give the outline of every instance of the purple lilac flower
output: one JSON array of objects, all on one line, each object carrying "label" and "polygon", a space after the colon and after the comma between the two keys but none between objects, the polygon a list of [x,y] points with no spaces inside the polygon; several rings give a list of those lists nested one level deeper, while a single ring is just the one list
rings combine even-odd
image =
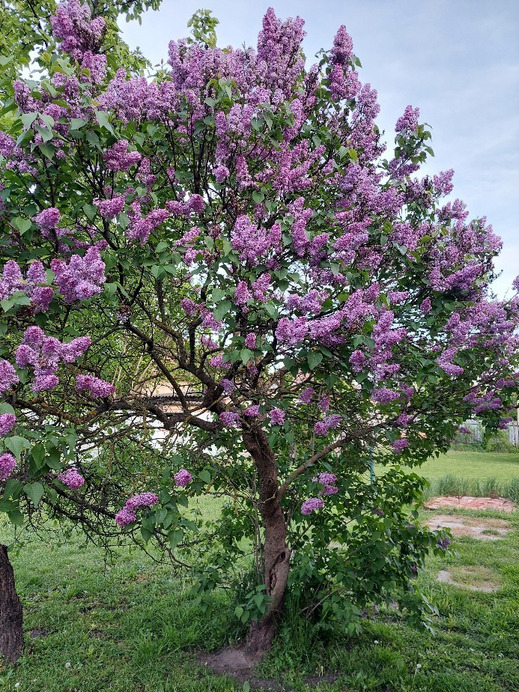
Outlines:
[{"label": "purple lilac flower", "polygon": [[98,52],[104,33],[106,24],[102,17],[97,17],[92,20],[90,6],[86,3],[82,3],[78,0],[67,0],[58,5],[55,16],[50,18],[54,36],[61,41],[61,49],[80,61],[88,49],[94,48]]},{"label": "purple lilac flower", "polygon": [[337,494],[339,490],[337,486],[329,485],[325,485],[323,488],[323,495],[328,496],[330,495]]},{"label": "purple lilac flower", "polygon": [[222,183],[229,175],[229,171],[227,167],[223,165],[219,165],[221,166],[216,167],[213,172],[217,183]]},{"label": "purple lilac flower", "polygon": [[360,350],[355,350],[351,355],[349,359],[352,369],[356,373],[362,371],[365,366],[367,360],[365,354]]},{"label": "purple lilac flower", "polygon": [[304,390],[303,390],[299,396],[299,400],[304,403],[309,404],[315,392],[315,390],[311,387],[309,387]]},{"label": "purple lilac flower", "polygon": [[11,431],[14,426],[16,422],[16,416],[13,414],[6,413],[8,414],[0,414],[0,436],[5,436]]},{"label": "purple lilac flower", "polygon": [[197,307],[195,303],[191,299],[185,298],[183,299],[182,299],[180,304],[181,304],[182,309],[185,313],[188,316],[192,316],[197,311]]},{"label": "purple lilac flower", "polygon": [[304,515],[309,515],[313,512],[323,507],[324,505],[324,500],[321,498],[309,498],[302,504],[301,509],[301,513]]},{"label": "purple lilac flower", "polygon": [[94,202],[98,208],[100,215],[107,220],[112,220],[122,212],[125,204],[125,199],[121,196],[117,196],[113,198],[105,200],[94,200]]},{"label": "purple lilac flower", "polygon": [[123,527],[136,521],[136,516],[135,512],[125,507],[115,514],[115,519],[116,523],[121,527]]},{"label": "purple lilac flower", "polygon": [[256,340],[257,336],[253,333],[248,333],[245,339],[245,346],[250,349],[255,349],[256,347]]},{"label": "purple lilac flower", "polygon": [[405,109],[404,113],[397,121],[395,129],[397,133],[407,134],[415,131],[418,125],[418,120],[420,113],[419,109],[408,105]]},{"label": "purple lilac flower", "polygon": [[133,511],[141,507],[148,507],[153,505],[158,502],[158,497],[156,494],[149,492],[145,492],[129,498],[125,504],[125,508],[131,511]]},{"label": "purple lilac flower", "polygon": [[67,486],[72,489],[77,489],[83,486],[85,482],[84,477],[78,472],[76,468],[70,468],[58,474],[59,480]]},{"label": "purple lilac flower", "polygon": [[400,397],[399,393],[389,389],[385,388],[381,388],[377,389],[374,389],[372,393],[372,401],[382,404],[386,404],[392,402]]},{"label": "purple lilac flower", "polygon": [[443,539],[438,539],[437,544],[437,545],[440,549],[445,550],[450,546],[451,542],[449,538],[445,538]]},{"label": "purple lilac flower", "polygon": [[106,66],[107,62],[106,55],[102,54],[94,54],[90,51],[86,51],[83,57],[81,65],[82,69],[88,69],[90,73],[90,78],[93,84],[101,84],[106,76]]},{"label": "purple lilac flower", "polygon": [[240,423],[239,422],[240,417],[239,414],[231,412],[223,412],[218,416],[223,425],[229,427],[239,427]]},{"label": "purple lilac flower", "polygon": [[13,472],[17,465],[16,460],[12,454],[8,453],[4,453],[0,455],[0,481],[6,480]]},{"label": "purple lilac flower", "polygon": [[58,259],[53,259],[50,266],[55,274],[55,279],[60,291],[65,298],[66,302],[70,303],[76,300],[84,300],[102,292],[102,284],[106,281],[105,272],[105,265],[100,256],[99,249],[95,246],[91,246],[83,257],[73,254],[68,263]]},{"label": "purple lilac flower", "polygon": [[260,407],[259,405],[251,405],[244,410],[244,415],[250,417],[256,417],[259,415]]},{"label": "purple lilac flower", "polygon": [[104,154],[104,158],[107,168],[114,171],[127,171],[134,165],[140,162],[142,156],[137,151],[129,152],[127,151],[129,144],[126,140],[120,140],[114,144],[111,148],[107,149]]},{"label": "purple lilac flower", "polygon": [[186,470],[182,468],[174,475],[175,484],[179,487],[185,487],[192,481],[192,477],[191,473]]},{"label": "purple lilac flower", "polygon": [[335,429],[340,423],[342,419],[342,416],[338,414],[333,414],[315,424],[314,428],[314,432],[318,435],[326,435],[330,429]]},{"label": "purple lilac flower", "polygon": [[271,423],[274,425],[283,425],[285,418],[285,411],[279,408],[273,408],[269,413]]},{"label": "purple lilac flower", "polygon": [[409,444],[408,440],[405,438],[401,438],[401,439],[394,441],[392,445],[393,449],[396,453],[398,453],[404,450]]},{"label": "purple lilac flower", "polygon": [[240,281],[236,287],[234,297],[234,303],[237,305],[244,305],[253,297],[245,281]]},{"label": "purple lilac flower", "polygon": [[293,320],[285,317],[279,320],[275,333],[278,340],[281,343],[285,342],[289,345],[295,345],[304,340],[308,332],[309,328],[306,317],[298,317]]},{"label": "purple lilac flower", "polygon": [[382,509],[378,508],[377,508],[373,510],[373,513],[377,515],[378,516],[384,516],[384,511]]},{"label": "purple lilac flower", "polygon": [[76,389],[80,391],[84,390],[88,391],[93,398],[103,398],[109,396],[115,392],[115,388],[112,384],[91,375],[78,375],[76,378]]},{"label": "purple lilac flower", "polygon": [[335,483],[337,479],[337,475],[327,472],[323,472],[314,477],[311,481],[319,483],[323,485],[331,485]]},{"label": "purple lilac flower", "polygon": [[0,393],[8,390],[15,384],[19,381],[19,379],[14,368],[8,361],[4,360],[0,360]]},{"label": "purple lilac flower", "polygon": [[431,310],[432,308],[431,299],[428,297],[422,301],[420,305],[420,309],[423,314],[428,314]]},{"label": "purple lilac flower", "polygon": [[229,395],[236,389],[235,385],[232,381],[225,378],[224,378],[220,381],[220,385],[223,389],[226,394]]},{"label": "purple lilac flower", "polygon": [[60,213],[58,209],[51,207],[44,210],[34,217],[34,222],[43,230],[55,230],[60,220]]}]

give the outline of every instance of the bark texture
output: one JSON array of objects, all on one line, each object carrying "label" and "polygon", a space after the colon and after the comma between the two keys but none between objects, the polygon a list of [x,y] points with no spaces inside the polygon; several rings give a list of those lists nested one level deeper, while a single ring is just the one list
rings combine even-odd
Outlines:
[{"label": "bark texture", "polygon": [[279,495],[279,487],[276,458],[268,443],[267,437],[261,429],[254,427],[244,432],[243,437],[245,447],[253,459],[258,473],[260,510],[264,531],[263,562],[263,575],[266,592],[270,598],[268,609],[263,619],[251,625],[247,644],[250,655],[259,658],[269,647],[276,631],[277,622],[283,606],[288,577],[291,552],[286,544],[287,529]]},{"label": "bark texture", "polygon": [[23,619],[22,606],[15,588],[14,572],[8,557],[6,546],[0,544],[0,656],[11,662],[17,661],[23,651]]}]

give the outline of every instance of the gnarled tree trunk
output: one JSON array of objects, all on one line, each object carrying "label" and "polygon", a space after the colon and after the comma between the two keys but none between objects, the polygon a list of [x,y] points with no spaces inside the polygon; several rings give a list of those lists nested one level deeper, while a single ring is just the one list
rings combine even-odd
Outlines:
[{"label": "gnarled tree trunk", "polygon": [[14,572],[8,557],[6,546],[0,544],[0,656],[9,661],[14,662],[20,657],[23,649],[23,619],[22,606],[17,594],[15,587]]},{"label": "gnarled tree trunk", "polygon": [[267,612],[261,621],[253,622],[250,628],[247,647],[251,656],[259,658],[269,647],[275,634],[278,618],[281,613],[286,590],[291,552],[286,544],[286,524],[278,494],[279,488],[276,459],[265,434],[261,429],[254,427],[244,432],[243,438],[246,449],[251,454],[258,472],[260,511],[264,527],[263,571],[264,583],[270,600]]}]

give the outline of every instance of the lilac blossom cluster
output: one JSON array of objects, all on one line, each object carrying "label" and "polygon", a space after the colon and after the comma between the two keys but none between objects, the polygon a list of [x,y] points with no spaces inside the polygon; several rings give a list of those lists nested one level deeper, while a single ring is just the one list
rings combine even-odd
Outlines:
[{"label": "lilac blossom cluster", "polygon": [[82,356],[92,343],[89,337],[79,337],[68,343],[63,343],[53,337],[47,337],[40,327],[32,326],[25,330],[22,341],[16,352],[16,363],[20,368],[31,367],[34,371],[34,379],[32,388],[35,392],[53,389],[60,382],[56,374],[60,362],[72,363]]},{"label": "lilac blossom cluster", "polygon": [[5,481],[13,472],[17,466],[16,458],[11,454],[6,452],[1,454],[0,455],[0,481]]},{"label": "lilac blossom cluster", "polygon": [[156,494],[149,492],[145,492],[129,498],[122,509],[115,514],[115,520],[118,525],[122,527],[135,522],[136,520],[136,510],[143,507],[148,507],[152,506],[158,502],[158,497]]},{"label": "lilac blossom cluster", "polygon": [[338,414],[332,414],[323,420],[316,423],[314,427],[314,431],[316,435],[324,435],[328,434],[329,430],[337,428],[342,420],[342,416]]},{"label": "lilac blossom cluster", "polygon": [[281,409],[276,407],[276,408],[271,409],[269,413],[270,419],[272,425],[278,425],[280,426],[284,424],[285,418],[285,411]]},{"label": "lilac blossom cluster", "polygon": [[238,251],[241,260],[255,266],[270,248],[276,251],[280,249],[281,235],[281,226],[275,223],[269,230],[259,227],[250,221],[249,217],[245,215],[241,215],[237,219],[235,223],[231,239],[233,248]]},{"label": "lilac blossom cluster", "polygon": [[223,412],[219,414],[219,419],[222,424],[227,427],[241,427],[240,419],[240,415],[238,413],[230,412]]},{"label": "lilac blossom cluster", "polygon": [[25,280],[17,262],[11,259],[4,265],[2,277],[0,281],[0,300],[6,299],[18,291],[24,292],[31,302],[31,306],[34,314],[48,310],[54,295],[54,292],[51,286],[40,284],[48,284],[45,271],[42,263],[38,260],[33,261],[30,265]]},{"label": "lilac blossom cluster", "polygon": [[58,478],[63,484],[72,489],[77,489],[83,486],[85,482],[84,478],[75,467],[71,467],[62,472],[58,474]]},{"label": "lilac blossom cluster", "polygon": [[61,49],[80,61],[84,58],[85,53],[98,52],[105,32],[106,22],[101,16],[92,19],[89,5],[78,0],[67,0],[58,5],[56,15],[50,18],[54,36],[61,41]]},{"label": "lilac blossom cluster", "polygon": [[313,512],[320,509],[325,505],[324,500],[321,498],[312,497],[303,502],[301,509],[301,513],[304,515],[309,515]]},{"label": "lilac blossom cluster", "polygon": [[12,364],[5,360],[0,360],[0,393],[8,390],[14,385],[19,382],[19,379],[15,369]]},{"label": "lilac blossom cluster", "polygon": [[135,200],[131,205],[128,214],[130,220],[130,224],[125,232],[127,236],[130,240],[137,240],[142,246],[148,241],[150,234],[164,222],[170,215],[168,209],[156,209],[152,210],[145,216],[142,215],[141,203]]},{"label": "lilac blossom cluster", "polygon": [[124,197],[118,195],[112,198],[103,200],[95,199],[94,202],[98,208],[100,215],[107,220],[112,220],[121,213],[125,205],[125,201]]},{"label": "lilac blossom cluster", "polygon": [[3,414],[0,414],[0,436],[4,436],[10,433],[16,423],[16,417],[14,414],[7,413]]},{"label": "lilac blossom cluster", "polygon": [[326,472],[322,472],[312,479],[313,482],[318,483],[323,486],[322,494],[326,496],[329,495],[338,494],[338,488],[335,484],[337,480],[337,476],[334,474]]},{"label": "lilac blossom cluster", "polygon": [[76,389],[79,391],[86,391],[94,398],[104,398],[109,396],[115,392],[115,387],[110,383],[91,375],[76,375]]},{"label": "lilac blossom cluster", "polygon": [[186,487],[192,480],[192,474],[182,467],[178,472],[174,474],[175,484],[179,487]]},{"label": "lilac blossom cluster", "polygon": [[59,259],[52,259],[51,268],[55,275],[55,281],[66,302],[71,303],[77,300],[84,300],[102,292],[102,284],[106,281],[105,272],[105,264],[100,256],[99,248],[91,245],[83,257],[78,255],[72,255],[67,263]]}]

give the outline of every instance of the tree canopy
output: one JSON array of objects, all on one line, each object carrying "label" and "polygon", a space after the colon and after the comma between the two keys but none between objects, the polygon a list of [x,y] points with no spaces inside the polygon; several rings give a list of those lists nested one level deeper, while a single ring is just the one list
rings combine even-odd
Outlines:
[{"label": "tree canopy", "polygon": [[[344,618],[354,631],[365,607],[400,596],[401,605],[415,611],[427,606],[414,590],[414,578],[429,550],[446,550],[448,539],[421,526],[411,506],[420,497],[424,481],[409,468],[446,449],[464,418],[480,416],[490,430],[504,425],[517,388],[516,355],[519,300],[495,301],[489,289],[500,241],[484,219],[471,220],[462,202],[445,200],[452,190],[452,171],[420,177],[419,168],[431,153],[429,131],[410,105],[396,123],[394,152],[386,149],[377,125],[377,91],[361,82],[351,40],[343,26],[315,65],[305,67],[302,19],[279,20],[269,8],[255,49],[217,48],[212,18],[201,13],[193,24],[193,37],[169,43],[169,70],[150,78],[116,66],[105,42],[116,10],[144,3],[110,3],[107,23],[95,3],[62,2],[49,20],[55,38],[39,51],[40,78],[16,80],[4,101],[4,132],[0,132],[1,322],[0,508],[15,523],[40,510],[66,516],[97,532],[139,532],[144,540],[156,539],[179,563],[199,563],[201,589],[246,578],[237,601],[236,617],[251,624],[250,648],[261,650],[270,639],[288,593],[307,618]],[[221,514],[212,523],[190,511],[198,495],[208,495]],[[193,554],[205,535],[203,563]]]}]

